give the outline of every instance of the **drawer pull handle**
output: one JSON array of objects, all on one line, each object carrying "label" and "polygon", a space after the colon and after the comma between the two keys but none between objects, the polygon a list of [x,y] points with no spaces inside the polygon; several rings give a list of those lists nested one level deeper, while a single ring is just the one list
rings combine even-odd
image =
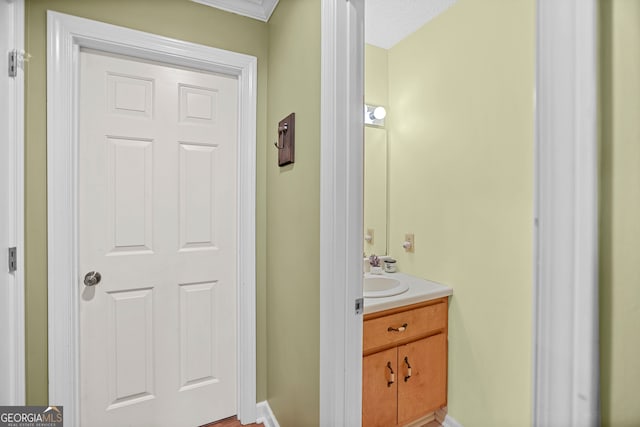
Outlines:
[{"label": "drawer pull handle", "polygon": [[410,364],[408,360],[408,357],[404,357],[404,362],[407,366],[407,374],[404,378],[404,381],[407,382],[410,377],[411,379],[412,374],[412,370]]},{"label": "drawer pull handle", "polygon": [[387,363],[387,367],[389,370],[390,374],[389,379],[387,382],[387,386],[390,387],[395,381],[395,374],[393,370],[390,362]]},{"label": "drawer pull handle", "polygon": [[397,328],[392,327],[388,327],[388,332],[404,332],[408,326],[407,322],[406,324],[405,322],[401,327]]}]

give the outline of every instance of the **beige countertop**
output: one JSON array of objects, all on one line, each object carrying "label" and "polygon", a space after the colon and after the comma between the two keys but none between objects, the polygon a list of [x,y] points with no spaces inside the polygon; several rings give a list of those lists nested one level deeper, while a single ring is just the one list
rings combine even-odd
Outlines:
[{"label": "beige countertop", "polygon": [[[409,285],[409,289],[405,292],[400,294],[388,297],[371,298],[367,297],[364,298],[364,314],[372,313],[435,299],[453,295],[453,289],[439,283],[423,279],[400,272],[394,273],[383,273],[383,275],[397,279]],[[378,276],[367,273],[365,276]]]}]

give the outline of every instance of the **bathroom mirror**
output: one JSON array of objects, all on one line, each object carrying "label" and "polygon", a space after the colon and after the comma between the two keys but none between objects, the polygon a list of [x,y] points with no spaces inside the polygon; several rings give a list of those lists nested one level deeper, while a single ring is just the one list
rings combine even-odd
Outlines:
[{"label": "bathroom mirror", "polygon": [[387,254],[387,228],[388,224],[387,217],[388,204],[387,193],[387,136],[385,128],[366,125],[364,132],[364,221],[364,251],[367,256],[372,254],[383,255]]},{"label": "bathroom mirror", "polygon": [[[374,120],[375,124],[365,124],[364,137],[364,217],[363,225],[364,247],[365,254],[388,255],[388,214],[389,209],[388,198],[388,139],[387,126],[389,119],[388,115],[382,120]],[[365,48],[365,123],[372,122],[367,106],[381,106],[388,110],[389,103],[388,94],[388,55],[386,50],[366,43]],[[376,8],[375,2],[370,6]]]},{"label": "bathroom mirror", "polygon": [[[364,160],[364,251],[367,256],[372,254],[381,255],[388,255],[389,202],[388,161],[388,129],[389,117],[385,116],[383,120],[371,120],[371,110],[376,106],[380,106],[388,110],[388,56],[386,50],[372,45],[366,44],[365,49],[365,99]],[[376,124],[365,124],[373,121]]]}]

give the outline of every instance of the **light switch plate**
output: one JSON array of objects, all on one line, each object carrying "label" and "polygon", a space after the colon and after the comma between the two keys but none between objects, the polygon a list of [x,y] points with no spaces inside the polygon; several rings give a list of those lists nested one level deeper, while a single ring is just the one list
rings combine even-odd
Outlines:
[{"label": "light switch plate", "polygon": [[[367,229],[365,237],[365,241],[369,244],[373,244],[374,242],[374,229]],[[370,238],[367,238],[368,237]]]},{"label": "light switch plate", "polygon": [[413,253],[415,249],[415,237],[413,233],[408,233],[406,234],[405,235],[405,242],[409,242],[410,244],[408,248],[405,248],[406,252],[410,252]]}]

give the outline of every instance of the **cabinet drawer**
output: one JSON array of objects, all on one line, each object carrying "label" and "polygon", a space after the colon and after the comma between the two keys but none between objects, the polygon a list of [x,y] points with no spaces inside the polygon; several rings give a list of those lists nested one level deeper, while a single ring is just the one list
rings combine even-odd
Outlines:
[{"label": "cabinet drawer", "polygon": [[364,321],[363,332],[363,352],[367,352],[387,346],[405,342],[428,334],[432,332],[445,329],[447,320],[447,306],[446,301],[434,304]]}]

